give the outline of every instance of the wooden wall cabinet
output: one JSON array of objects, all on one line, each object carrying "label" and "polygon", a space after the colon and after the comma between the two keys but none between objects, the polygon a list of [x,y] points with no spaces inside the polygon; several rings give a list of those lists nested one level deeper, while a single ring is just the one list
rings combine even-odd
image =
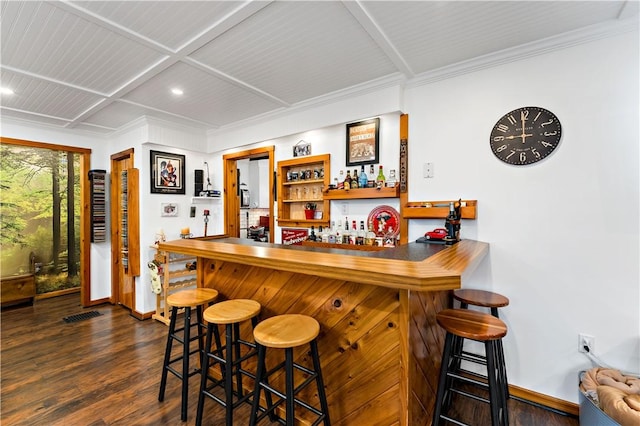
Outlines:
[{"label": "wooden wall cabinet", "polygon": [[[324,191],[329,187],[330,179],[330,153],[321,155],[301,157],[278,162],[277,167],[278,211],[278,226],[304,227],[316,226],[329,226],[330,220],[330,211],[329,200],[324,197]],[[316,212],[321,218],[306,219],[305,206],[309,203],[316,204]]]}]

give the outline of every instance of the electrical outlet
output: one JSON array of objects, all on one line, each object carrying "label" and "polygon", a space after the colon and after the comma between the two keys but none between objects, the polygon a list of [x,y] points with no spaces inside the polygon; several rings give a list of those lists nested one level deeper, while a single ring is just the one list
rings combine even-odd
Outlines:
[{"label": "electrical outlet", "polygon": [[[579,336],[579,341],[578,348],[579,352],[583,353],[587,353],[587,352],[592,354],[594,353],[595,337],[587,334],[580,333]],[[585,347],[589,349],[585,349],[585,348]]]},{"label": "electrical outlet", "polygon": [[341,215],[344,216],[349,214],[349,210],[348,205],[347,203],[342,203],[340,207],[341,209]]}]

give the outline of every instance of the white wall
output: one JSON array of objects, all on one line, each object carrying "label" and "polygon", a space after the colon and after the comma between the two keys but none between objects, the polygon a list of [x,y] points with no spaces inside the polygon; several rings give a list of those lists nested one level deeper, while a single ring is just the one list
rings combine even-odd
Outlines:
[{"label": "white wall", "polygon": [[[463,236],[491,243],[490,261],[466,285],[497,291],[509,297],[511,304],[502,311],[510,330],[505,346],[510,383],[569,401],[577,401],[577,372],[591,364],[577,349],[578,332],[596,336],[596,354],[615,367],[638,372],[640,364],[639,257],[639,142],[638,131],[639,101],[638,32],[554,52],[406,91],[406,108],[410,115],[410,200],[465,198],[478,200],[478,220],[463,223]],[[561,143],[552,155],[538,164],[524,167],[508,166],[495,158],[489,147],[489,134],[496,121],[508,111],[528,105],[545,107],[555,113],[564,127]],[[435,164],[435,179],[424,179],[415,174],[425,160]],[[409,238],[415,238],[432,224],[412,221]]]}]

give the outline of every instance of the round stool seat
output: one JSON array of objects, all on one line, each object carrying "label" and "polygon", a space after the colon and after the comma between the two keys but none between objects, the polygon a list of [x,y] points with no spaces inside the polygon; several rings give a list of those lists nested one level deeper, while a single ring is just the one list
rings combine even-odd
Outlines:
[{"label": "round stool seat", "polygon": [[192,289],[188,289],[179,291],[169,295],[166,300],[166,302],[169,306],[181,308],[184,307],[194,307],[213,302],[218,296],[218,291],[208,288],[196,288]]},{"label": "round stool seat", "polygon": [[256,342],[266,347],[279,348],[290,348],[302,345],[310,342],[318,336],[320,328],[318,321],[311,317],[305,315],[295,314],[286,314],[268,318],[257,325],[254,330],[254,338]]},{"label": "round stool seat", "polygon": [[507,334],[507,328],[505,323],[501,320],[491,315],[475,311],[463,309],[447,309],[437,313],[436,318],[439,325],[448,332],[457,336],[478,341],[484,341],[500,339]]},{"label": "round stool seat", "polygon": [[234,299],[220,302],[207,308],[204,313],[204,318],[207,322],[217,324],[232,324],[244,321],[252,318],[259,314],[262,306],[256,301],[248,299]]},{"label": "round stool seat", "polygon": [[493,308],[503,307],[509,305],[509,299],[506,297],[500,294],[488,291],[475,289],[457,289],[453,291],[453,297],[461,302],[471,305]]}]

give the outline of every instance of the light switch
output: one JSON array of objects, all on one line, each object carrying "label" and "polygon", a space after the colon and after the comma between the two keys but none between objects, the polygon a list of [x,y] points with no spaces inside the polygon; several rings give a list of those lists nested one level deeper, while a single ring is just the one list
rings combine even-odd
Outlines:
[{"label": "light switch", "polygon": [[426,178],[433,178],[434,176],[434,163],[424,163],[423,166],[423,177]]}]

